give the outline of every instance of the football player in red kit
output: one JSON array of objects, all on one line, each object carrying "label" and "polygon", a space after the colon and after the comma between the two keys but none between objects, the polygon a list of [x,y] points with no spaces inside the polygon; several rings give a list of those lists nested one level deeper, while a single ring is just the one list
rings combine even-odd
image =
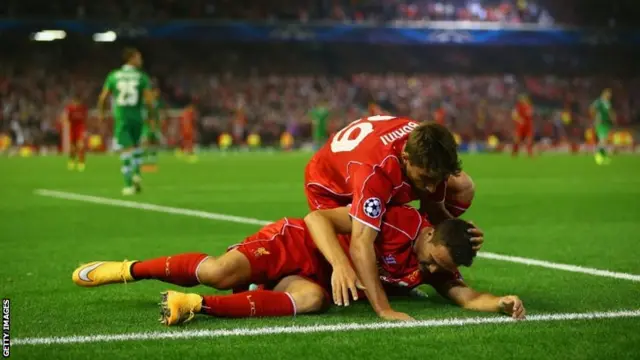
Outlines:
[{"label": "football player in red kit", "polygon": [[85,168],[85,151],[86,129],[86,124],[88,116],[88,109],[77,96],[73,96],[70,102],[64,109],[62,120],[68,132],[69,148],[69,157],[68,168],[72,170],[76,169],[83,172]]},{"label": "football player in red kit", "polygon": [[[250,283],[264,284],[264,289],[225,295],[186,294],[170,291],[163,294],[162,309],[162,322],[170,326],[189,320],[197,313],[221,317],[283,316],[323,311],[330,305],[330,266],[319,252],[306,223],[315,223],[314,218],[302,220],[286,218],[266,226],[240,244],[231,247],[228,252],[216,258],[200,253],[188,253],[142,261],[108,262],[94,262],[80,266],[73,274],[73,281],[78,285],[87,287],[149,279],[154,279],[186,287],[202,284],[219,289],[244,289]],[[522,303],[516,296],[499,297],[474,291],[465,285],[456,267],[471,265],[475,254],[468,230],[472,226],[461,220],[448,220],[434,228],[411,206],[398,206],[389,209],[381,226],[381,239],[376,244],[376,256],[381,268],[383,281],[396,293],[411,289],[424,283],[434,286],[439,292],[465,308],[483,311],[503,311],[515,318],[521,318],[525,315]],[[343,248],[347,248],[350,240],[351,224],[348,207],[333,210],[321,216],[331,222],[333,231],[344,234],[340,236]]]},{"label": "football player in red kit", "polygon": [[194,152],[195,133],[196,125],[196,118],[197,114],[195,104],[194,102],[191,102],[184,110],[180,118],[180,130],[182,142],[181,147],[183,153],[187,158],[188,161],[192,162],[196,162],[197,158]]},{"label": "football player in red kit", "polygon": [[313,156],[305,170],[305,190],[309,206],[312,211],[342,207],[352,204],[350,214],[354,221],[349,253],[358,276],[348,264],[334,267],[334,277],[342,278],[339,282],[343,288],[352,287],[358,277],[366,289],[367,296],[375,311],[382,317],[388,319],[403,319],[409,316],[405,314],[394,312],[390,307],[379,280],[374,253],[374,242],[380,229],[383,216],[389,204],[403,204],[420,199],[421,210],[436,224],[453,216],[446,206],[447,202],[457,208],[450,208],[459,215],[469,206],[473,197],[473,186],[468,176],[462,172],[454,137],[444,126],[434,123],[420,123],[407,118],[391,116],[371,116],[354,121],[338,132]]},{"label": "football player in red kit", "polygon": [[534,134],[533,127],[533,107],[528,96],[522,93],[519,97],[515,107],[512,112],[512,117],[515,125],[514,132],[514,141],[512,155],[515,156],[518,154],[519,148],[522,143],[526,144],[528,155],[533,157],[533,138]]}]

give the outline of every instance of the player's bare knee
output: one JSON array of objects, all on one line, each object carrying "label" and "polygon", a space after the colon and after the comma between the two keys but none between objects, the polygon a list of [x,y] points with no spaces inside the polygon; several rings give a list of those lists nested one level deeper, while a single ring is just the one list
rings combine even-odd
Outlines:
[{"label": "player's bare knee", "polygon": [[307,313],[314,313],[322,311],[326,308],[328,303],[325,295],[323,290],[318,286],[316,287],[309,287],[303,290],[301,289],[294,292],[289,293],[291,297],[295,304],[296,312],[300,314]]},{"label": "player's bare knee", "polygon": [[317,284],[305,278],[297,276],[290,276],[283,279],[275,286],[274,291],[287,292],[292,299],[296,308],[296,313],[302,314],[305,313],[314,313],[323,311],[328,307],[329,303],[328,297],[326,295],[324,289]]},{"label": "player's bare knee", "polygon": [[222,290],[230,289],[243,284],[247,281],[250,276],[250,266],[244,255],[236,251],[231,251],[218,258],[209,257],[200,264],[197,270],[196,274],[201,284],[213,287]]},{"label": "player's bare knee", "polygon": [[227,281],[229,276],[229,272],[219,260],[213,257],[209,257],[200,264],[197,269],[196,274],[201,284],[213,287],[217,289],[224,289],[228,288]]}]

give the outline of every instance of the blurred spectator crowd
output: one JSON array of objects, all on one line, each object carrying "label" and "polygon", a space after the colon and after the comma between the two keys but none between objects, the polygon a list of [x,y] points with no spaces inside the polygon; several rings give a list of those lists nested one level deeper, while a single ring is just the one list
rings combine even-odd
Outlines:
[{"label": "blurred spectator crowd", "polygon": [[53,17],[71,19],[108,19],[124,21],[151,20],[190,19],[290,20],[306,22],[328,20],[346,22],[361,22],[403,20],[415,21],[462,20],[514,23],[531,23],[552,24],[552,16],[543,3],[554,3],[547,0],[273,0],[267,1],[245,0],[193,0],[189,1],[167,0],[138,0],[134,1],[116,0],[99,1],[83,0],[59,0],[46,2],[38,0],[5,0],[0,3],[0,16],[17,18],[34,17]]},{"label": "blurred spectator crowd", "polygon": [[[517,95],[526,91],[532,99],[536,110],[535,120],[538,131],[552,131],[563,111],[571,114],[571,131],[574,136],[581,136],[589,125],[588,106],[606,86],[613,88],[615,112],[624,127],[637,123],[640,115],[640,78],[615,74],[627,63],[618,63],[610,53],[598,54],[560,53],[555,49],[544,51],[535,48],[530,55],[508,50],[439,48],[368,47],[336,46],[318,49],[312,45],[229,45],[148,43],[142,48],[145,59],[145,67],[161,89],[163,98],[169,107],[181,108],[193,99],[198,102],[200,139],[203,144],[215,143],[220,132],[234,132],[234,125],[241,121],[247,132],[259,132],[265,143],[275,142],[285,128],[299,138],[310,136],[308,110],[323,103],[331,109],[331,126],[334,130],[368,112],[368,108],[373,102],[389,113],[410,116],[419,120],[432,120],[440,115],[450,127],[466,138],[484,138],[491,133],[508,139],[512,126],[510,113]],[[78,94],[93,108],[107,72],[119,65],[120,48],[112,44],[102,46],[74,44],[72,50],[65,45],[48,44],[44,47],[28,45],[0,58],[0,132],[10,132],[18,142],[41,144],[57,142],[59,115],[71,94]],[[108,125],[91,123],[88,131],[108,133]]]}]

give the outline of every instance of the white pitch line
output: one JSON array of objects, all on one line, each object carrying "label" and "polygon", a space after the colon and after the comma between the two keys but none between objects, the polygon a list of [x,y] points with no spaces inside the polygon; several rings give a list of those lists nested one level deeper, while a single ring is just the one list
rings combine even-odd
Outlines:
[{"label": "white pitch line", "polygon": [[602,270],[580,266],[567,264],[557,263],[541,260],[499,254],[487,252],[480,252],[476,255],[479,257],[490,259],[510,262],[553,269],[586,274],[594,276],[606,277],[640,282],[640,275],[626,273],[614,272],[606,270]]},{"label": "white pitch line", "polygon": [[304,334],[324,332],[340,332],[367,330],[411,328],[424,328],[475,325],[484,324],[497,324],[529,322],[558,321],[603,319],[640,317],[640,310],[620,310],[622,311],[577,313],[541,314],[528,316],[526,320],[518,321],[508,317],[489,317],[453,318],[434,320],[424,320],[408,322],[345,323],[329,325],[287,326],[209,330],[163,331],[135,333],[94,335],[82,336],[78,335],[74,336],[34,338],[18,338],[11,341],[12,345],[41,345],[133,341],[168,339],[214,338],[236,336],[247,336],[289,334]]},{"label": "white pitch line", "polygon": [[[116,199],[43,189],[38,189],[33,192],[38,195],[62,199],[80,201],[104,205],[129,208],[173,214],[196,217],[208,219],[246,224],[258,225],[262,226],[271,223],[270,221],[244,217],[173,207]],[[488,252],[479,252],[478,257],[547,268],[590,275],[604,277],[640,282],[640,275],[610,271],[574,265],[558,263],[541,260],[520,257],[504,255]]]},{"label": "white pitch line", "polygon": [[59,191],[43,189],[38,189],[33,192],[38,195],[62,199],[79,201],[112,206],[130,208],[165,213],[195,217],[208,219],[246,224],[260,225],[262,226],[271,223],[270,221],[265,221],[257,219],[195,210],[165,206],[139,202],[85,195]]}]

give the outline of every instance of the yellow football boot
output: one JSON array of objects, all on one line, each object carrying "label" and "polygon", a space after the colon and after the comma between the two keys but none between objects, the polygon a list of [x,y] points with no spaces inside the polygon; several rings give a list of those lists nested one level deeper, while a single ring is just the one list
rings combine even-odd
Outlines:
[{"label": "yellow football boot", "polygon": [[82,265],[73,272],[72,279],[76,285],[86,287],[91,287],[117,283],[123,283],[135,281],[131,274],[130,268],[135,261],[97,261]]},{"label": "yellow football boot", "polygon": [[605,159],[603,155],[599,153],[596,153],[595,156],[595,161],[597,165],[603,165],[605,161]]},{"label": "yellow football boot", "polygon": [[167,291],[162,293],[162,300],[160,304],[161,308],[161,315],[160,322],[168,326],[180,324],[192,320],[196,313],[201,311],[202,305],[202,296],[195,294],[182,293],[174,291]]}]

